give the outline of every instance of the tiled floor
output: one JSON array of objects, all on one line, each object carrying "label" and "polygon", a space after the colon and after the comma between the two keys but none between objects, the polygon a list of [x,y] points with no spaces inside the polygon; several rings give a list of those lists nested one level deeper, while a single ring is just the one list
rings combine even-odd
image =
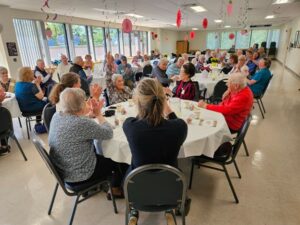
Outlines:
[{"label": "tiled floor", "polygon": [[[230,168],[233,183],[240,200],[239,204],[234,204],[233,197],[224,174],[203,168],[195,171],[193,189],[188,193],[192,200],[191,211],[187,218],[187,225],[233,225],[300,225],[300,217],[300,121],[300,80],[290,73],[282,68],[280,64],[274,62],[272,68],[274,75],[271,85],[264,99],[267,112],[263,121],[257,107],[253,112],[254,118],[246,138],[251,157],[245,157],[243,148],[237,159],[242,175],[241,181],[237,178],[235,170]],[[64,225],[68,223],[71,207],[73,202],[71,198],[67,198],[60,189],[55,203],[52,216],[46,214],[54,186],[54,179],[50,174],[30,141],[26,139],[25,129],[21,130],[15,120],[15,129],[18,137],[28,157],[29,161],[25,163],[12,143],[13,151],[8,155],[0,158],[0,197],[1,201],[0,208],[0,225],[7,225]],[[104,194],[101,193],[79,205],[73,225],[113,225],[124,224],[124,200],[118,200],[119,215],[113,213],[111,202],[107,201]],[[166,224],[162,214],[147,214],[141,214],[139,224],[149,225]],[[188,172],[189,167],[187,160],[180,162],[181,167]]]}]

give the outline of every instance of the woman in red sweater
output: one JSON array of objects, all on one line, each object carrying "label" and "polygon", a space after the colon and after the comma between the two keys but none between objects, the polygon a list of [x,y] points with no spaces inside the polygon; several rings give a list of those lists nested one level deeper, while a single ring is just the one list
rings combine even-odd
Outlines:
[{"label": "woman in red sweater", "polygon": [[228,90],[224,93],[223,97],[223,101],[218,105],[207,104],[203,101],[199,101],[198,106],[210,110],[218,112],[223,114],[228,125],[232,133],[236,132],[241,128],[243,123],[249,114],[250,114],[253,103],[253,95],[251,89],[246,85],[246,81],[244,76],[240,73],[234,73],[230,75],[228,82]]}]

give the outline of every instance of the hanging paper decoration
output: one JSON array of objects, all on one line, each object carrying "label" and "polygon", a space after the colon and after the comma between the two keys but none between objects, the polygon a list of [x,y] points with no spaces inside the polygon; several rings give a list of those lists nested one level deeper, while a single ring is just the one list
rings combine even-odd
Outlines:
[{"label": "hanging paper decoration", "polygon": [[190,33],[190,38],[192,41],[195,37],[195,33],[196,32],[192,31]]},{"label": "hanging paper decoration", "polygon": [[202,22],[202,25],[205,30],[208,26],[208,19],[206,18],[204,18]]},{"label": "hanging paper decoration", "polygon": [[227,6],[227,15],[230,16],[231,16],[233,11],[233,7],[232,0],[229,0],[229,2]]},{"label": "hanging paper decoration", "polygon": [[178,29],[179,29],[181,25],[182,16],[181,11],[179,8],[177,12],[176,23]]},{"label": "hanging paper decoration", "polygon": [[47,14],[46,18],[46,22],[48,20],[50,16],[48,15],[50,14]]},{"label": "hanging paper decoration", "polygon": [[58,14],[55,14],[53,18],[53,20],[56,20],[58,16]]},{"label": "hanging paper decoration", "polygon": [[169,40],[167,36],[165,39],[167,42]]},{"label": "hanging paper decoration", "polygon": [[157,39],[158,37],[157,33],[156,35],[155,33],[154,38]]},{"label": "hanging paper decoration", "polygon": [[122,31],[125,33],[130,33],[132,30],[132,23],[130,19],[124,19],[122,23]]},{"label": "hanging paper decoration", "polygon": [[45,32],[46,36],[48,39],[52,38],[52,32],[50,28],[48,28],[50,27],[46,28]]},{"label": "hanging paper decoration", "polygon": [[235,34],[234,33],[230,33],[229,35],[229,39],[232,40],[235,38]]},{"label": "hanging paper decoration", "polygon": [[45,7],[50,8],[49,5],[49,0],[44,0],[44,3],[42,7],[44,8]]}]

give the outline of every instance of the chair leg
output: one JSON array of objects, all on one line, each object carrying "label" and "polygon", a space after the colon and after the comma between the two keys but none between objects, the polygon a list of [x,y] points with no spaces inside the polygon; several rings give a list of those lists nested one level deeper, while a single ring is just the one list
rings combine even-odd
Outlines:
[{"label": "chair leg", "polygon": [[261,114],[264,120],[264,114],[261,106],[259,100],[257,100],[257,103],[259,107]]},{"label": "chair leg", "polygon": [[115,214],[119,213],[118,212],[115,199],[114,194],[113,196],[111,186],[109,183],[109,187],[110,191],[113,204]]},{"label": "chair leg", "polygon": [[31,119],[30,117],[28,121],[30,132],[32,130],[31,125]]},{"label": "chair leg", "polygon": [[71,215],[69,222],[69,225],[72,225],[76,211],[78,203],[78,201],[80,197],[80,195],[77,195],[75,200],[74,203],[73,209]]},{"label": "chair leg", "polygon": [[239,201],[235,191],[229,175],[225,165],[221,165],[223,166],[224,173],[225,171],[226,177],[227,179],[233,194],[236,202],[238,205]]},{"label": "chair leg", "polygon": [[28,140],[30,139],[29,132],[28,118],[26,116],[26,121],[25,119],[26,124],[26,128],[27,132]]},{"label": "chair leg", "polygon": [[18,121],[19,121],[20,128],[22,128],[22,125],[20,117],[18,117]]},{"label": "chair leg", "polygon": [[239,169],[235,160],[233,162],[237,172],[239,178],[241,179],[241,175]]},{"label": "chair leg", "polygon": [[18,141],[18,140],[14,134],[11,135],[12,138],[16,143],[25,161],[27,161],[27,158],[21,146]]},{"label": "chair leg", "polygon": [[185,203],[182,204],[184,204],[183,207],[183,212],[181,212],[182,221],[182,225],[185,225],[185,214],[186,208],[185,207]]},{"label": "chair leg", "polygon": [[193,176],[194,168],[194,164],[192,159],[191,166],[190,176],[189,183],[189,189],[191,189],[192,185]]},{"label": "chair leg", "polygon": [[249,153],[245,140],[243,140],[243,145],[247,156],[249,157]]},{"label": "chair leg", "polygon": [[262,106],[264,113],[266,113],[266,111],[264,105],[262,101],[262,99],[259,99],[260,102]]},{"label": "chair leg", "polygon": [[59,184],[57,182],[53,193],[53,194],[50,205],[48,211],[48,215],[51,215],[52,210],[54,202],[57,192]]},{"label": "chair leg", "polygon": [[129,210],[127,206],[127,205],[126,203],[125,217],[125,225],[128,225],[129,219]]}]

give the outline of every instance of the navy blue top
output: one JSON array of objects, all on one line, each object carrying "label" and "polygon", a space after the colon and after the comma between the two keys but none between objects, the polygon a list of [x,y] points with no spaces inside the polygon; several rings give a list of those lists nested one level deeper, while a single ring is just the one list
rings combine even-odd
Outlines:
[{"label": "navy blue top", "polygon": [[252,78],[252,80],[256,80],[256,83],[250,85],[250,89],[251,89],[254,95],[254,96],[258,96],[258,95],[262,94],[263,91],[269,80],[271,76],[271,73],[269,69],[268,68],[264,68],[255,73],[255,74]]},{"label": "navy blue top", "polygon": [[248,65],[250,75],[253,75],[255,73],[257,66],[252,60],[249,60],[247,64],[247,67]]},{"label": "navy blue top", "polygon": [[15,86],[15,94],[21,111],[24,112],[41,112],[46,104],[47,103],[41,100],[40,100],[35,96],[39,91],[37,87],[34,83],[28,82],[17,82]]},{"label": "navy blue top", "polygon": [[183,120],[176,117],[175,113],[171,113],[169,116],[169,120],[165,120],[158,126],[154,127],[149,124],[146,120],[132,117],[126,119],[123,125],[123,129],[128,141],[132,154],[132,158],[131,169],[147,164],[158,163],[166,164],[177,167],[177,159],[179,151],[181,146],[185,140],[187,135],[187,124]]}]

